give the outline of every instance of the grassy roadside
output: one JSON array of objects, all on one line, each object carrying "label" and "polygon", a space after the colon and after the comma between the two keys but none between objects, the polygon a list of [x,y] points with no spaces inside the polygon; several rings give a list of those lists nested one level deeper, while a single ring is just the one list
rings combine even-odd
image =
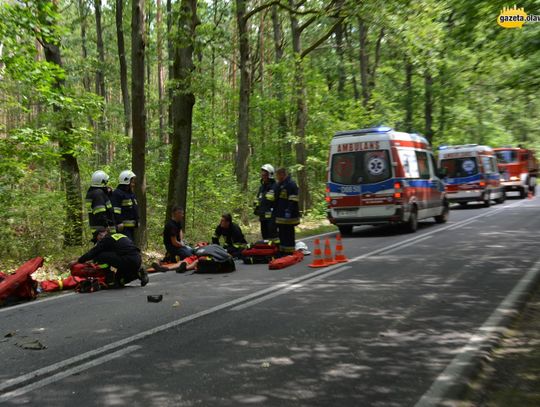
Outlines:
[{"label": "grassy roadside", "polygon": [[527,407],[540,406],[540,285],[539,285],[521,314],[507,333],[498,348],[493,351],[490,358],[484,362],[481,375],[470,386],[469,390],[459,405],[459,407],[487,406],[492,407]]}]

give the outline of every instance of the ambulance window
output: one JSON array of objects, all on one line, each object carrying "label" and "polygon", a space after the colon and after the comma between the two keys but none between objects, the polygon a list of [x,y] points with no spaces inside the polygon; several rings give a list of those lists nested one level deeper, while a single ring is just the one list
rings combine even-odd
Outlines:
[{"label": "ambulance window", "polygon": [[425,179],[429,179],[430,177],[429,165],[428,161],[428,157],[426,152],[422,152],[416,151],[416,158],[417,160],[418,170],[420,178]]},{"label": "ambulance window", "polygon": [[495,157],[491,157],[490,160],[491,158],[491,164],[494,172],[499,172],[497,161]]},{"label": "ambulance window", "polygon": [[447,178],[454,178],[467,177],[478,173],[478,168],[477,163],[475,157],[467,157],[463,158],[455,158],[445,159],[441,160],[441,168],[445,168],[447,173]]},{"label": "ambulance window", "polygon": [[482,156],[482,162],[483,168],[485,173],[492,173],[493,171],[493,169],[491,163],[490,157],[484,156]]},{"label": "ambulance window", "polygon": [[387,150],[377,150],[375,151],[364,151],[336,154],[332,156],[331,175],[331,181],[342,184],[349,185],[367,184],[381,182],[391,177],[391,166]]},{"label": "ambulance window", "polygon": [[405,178],[419,178],[420,176],[418,166],[417,158],[414,150],[399,149],[398,153],[403,170]]}]

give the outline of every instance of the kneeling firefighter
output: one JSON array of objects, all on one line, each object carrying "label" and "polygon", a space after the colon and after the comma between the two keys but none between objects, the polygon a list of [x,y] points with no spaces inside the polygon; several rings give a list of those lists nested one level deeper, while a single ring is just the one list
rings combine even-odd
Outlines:
[{"label": "kneeling firefighter", "polygon": [[94,232],[93,237],[94,247],[77,260],[78,263],[84,263],[91,260],[99,265],[103,268],[112,267],[116,268],[115,278],[116,286],[121,287],[134,280],[139,279],[142,287],[148,283],[148,276],[145,270],[142,266],[142,260],[140,251],[128,237],[119,233],[115,233],[111,234],[107,228],[99,228]]}]

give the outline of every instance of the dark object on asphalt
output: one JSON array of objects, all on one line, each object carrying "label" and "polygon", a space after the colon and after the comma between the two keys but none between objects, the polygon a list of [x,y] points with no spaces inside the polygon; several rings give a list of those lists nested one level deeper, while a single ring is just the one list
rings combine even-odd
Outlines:
[{"label": "dark object on asphalt", "polygon": [[147,301],[150,302],[157,303],[162,301],[163,297],[163,295],[148,295],[147,297]]},{"label": "dark object on asphalt", "polygon": [[33,350],[41,350],[46,349],[48,348],[44,345],[38,340],[32,340],[32,341],[20,343],[17,343],[17,346],[21,347],[22,349]]}]

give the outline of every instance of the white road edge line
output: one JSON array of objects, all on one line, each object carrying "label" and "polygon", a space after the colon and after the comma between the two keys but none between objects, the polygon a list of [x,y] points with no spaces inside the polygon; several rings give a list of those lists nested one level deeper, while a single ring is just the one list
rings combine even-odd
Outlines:
[{"label": "white road edge line", "polygon": [[60,372],[54,375],[28,385],[6,393],[0,396],[0,403],[4,402],[34,390],[41,388],[75,374],[102,364],[106,363],[111,360],[118,358],[141,348],[141,346],[133,345],[115,352],[90,361],[83,364]]},{"label": "white road edge line", "polygon": [[427,240],[432,238],[432,235],[430,235],[416,240],[407,244],[382,252],[381,255],[386,255],[391,253],[397,251],[415,244],[419,242]]},{"label": "white road edge line", "polygon": [[345,266],[312,278],[305,280],[301,283],[291,285],[282,289],[272,293],[265,296],[259,297],[253,300],[234,307],[228,311],[239,311],[268,300],[287,293],[289,291],[297,289],[313,282],[330,276],[352,268],[351,266]]},{"label": "white road edge line", "polygon": [[[186,323],[210,314],[232,307],[250,300],[295,284],[342,267],[343,263],[327,267],[319,270],[269,287],[230,301],[170,322],[111,343],[101,347],[75,356],[17,377],[7,380],[0,384],[0,391],[1,391],[40,376],[48,374],[77,362],[126,345],[155,334]],[[459,224],[468,222],[468,221],[486,216],[492,212],[489,211],[469,219],[434,230],[375,250],[351,259],[350,262],[354,262],[383,252],[408,243],[416,241],[446,230]],[[502,212],[503,208],[493,210]],[[515,206],[519,205],[523,201],[519,201]]]},{"label": "white road edge line", "polygon": [[474,359],[479,355],[481,350],[492,341],[496,341],[498,337],[505,329],[501,326],[504,320],[516,312],[516,304],[528,293],[530,286],[536,282],[540,273],[540,260],[537,260],[535,264],[532,266],[479,329],[472,335],[467,344],[458,351],[456,356],[439,376],[437,377],[428,390],[419,400],[414,407],[426,407],[440,405],[452,389],[457,385],[467,369],[471,369],[474,363]]}]

